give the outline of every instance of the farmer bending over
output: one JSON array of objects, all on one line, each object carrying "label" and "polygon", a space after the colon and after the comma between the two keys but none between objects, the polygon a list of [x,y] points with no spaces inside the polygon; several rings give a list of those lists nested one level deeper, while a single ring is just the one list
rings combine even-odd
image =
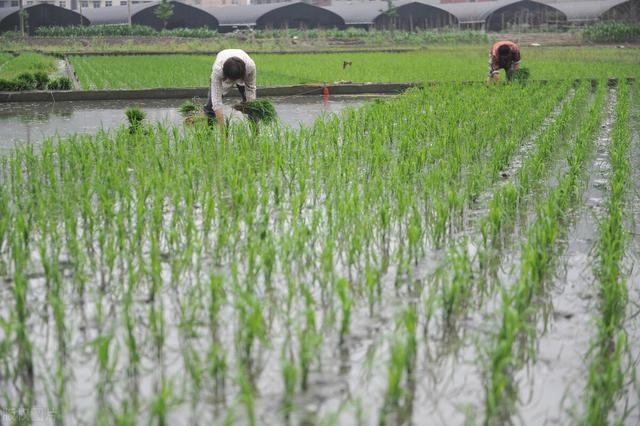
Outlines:
[{"label": "farmer bending over", "polygon": [[222,96],[227,94],[231,88],[235,85],[238,89],[242,97],[243,102],[252,101],[256,99],[256,67],[254,62],[247,53],[239,49],[227,49],[219,52],[213,65],[210,80],[210,87],[207,102],[203,109],[205,114],[208,118],[209,124],[213,123],[214,115],[221,127],[224,125],[224,118],[223,111]]},{"label": "farmer bending over", "polygon": [[514,70],[518,70],[520,67],[520,51],[517,45],[510,41],[498,41],[493,46],[490,52],[489,67],[489,79],[495,81],[499,81],[499,71],[501,68],[506,70],[506,77],[509,82],[512,79]]}]

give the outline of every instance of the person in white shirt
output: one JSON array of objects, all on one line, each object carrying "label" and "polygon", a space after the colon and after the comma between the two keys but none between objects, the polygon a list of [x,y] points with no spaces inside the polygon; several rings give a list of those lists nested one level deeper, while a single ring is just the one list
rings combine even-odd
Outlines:
[{"label": "person in white shirt", "polygon": [[220,125],[224,126],[224,118],[223,111],[222,96],[227,94],[234,85],[238,88],[244,102],[256,100],[256,67],[254,62],[247,53],[239,49],[227,49],[219,52],[213,65],[210,80],[210,87],[208,95],[207,103],[203,108],[205,114],[212,125],[214,116]]}]

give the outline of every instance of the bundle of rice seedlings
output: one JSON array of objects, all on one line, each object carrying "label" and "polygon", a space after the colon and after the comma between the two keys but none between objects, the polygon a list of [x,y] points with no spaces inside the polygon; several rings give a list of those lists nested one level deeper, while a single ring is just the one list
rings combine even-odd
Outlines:
[{"label": "bundle of rice seedlings", "polygon": [[234,109],[247,115],[252,121],[256,123],[260,121],[267,123],[274,121],[277,117],[276,111],[272,101],[268,99],[258,99],[253,101],[240,103],[241,104],[234,105]]},{"label": "bundle of rice seedlings", "polygon": [[191,116],[195,115],[199,112],[200,108],[193,100],[189,100],[187,101],[186,101],[180,105],[179,110],[181,114],[185,119]]},{"label": "bundle of rice seedlings", "polygon": [[143,126],[143,121],[146,117],[146,113],[139,108],[133,106],[126,109],[125,114],[129,122],[129,129],[130,133],[134,133]]},{"label": "bundle of rice seedlings", "polygon": [[528,68],[524,67],[521,68],[513,71],[513,73],[512,77],[513,81],[524,82],[528,80],[530,76],[530,72]]}]

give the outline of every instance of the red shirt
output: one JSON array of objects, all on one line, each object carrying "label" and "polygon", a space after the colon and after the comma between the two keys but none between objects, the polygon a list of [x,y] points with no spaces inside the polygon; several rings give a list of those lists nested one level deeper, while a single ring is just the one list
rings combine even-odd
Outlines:
[{"label": "red shirt", "polygon": [[[489,69],[489,75],[490,77],[495,74],[498,73],[500,68],[509,69],[518,68],[515,66],[519,65],[520,59],[520,51],[518,46],[514,43],[510,41],[497,41],[493,46],[490,52]],[[498,52],[499,47],[504,45],[508,45],[511,49],[511,54],[506,63],[500,64],[500,60]]]}]

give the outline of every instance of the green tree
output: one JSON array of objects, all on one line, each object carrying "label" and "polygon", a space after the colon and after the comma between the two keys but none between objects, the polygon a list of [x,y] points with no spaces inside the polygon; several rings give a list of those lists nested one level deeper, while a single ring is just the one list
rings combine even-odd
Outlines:
[{"label": "green tree", "polygon": [[167,0],[161,0],[160,4],[156,7],[154,11],[154,15],[159,19],[163,21],[163,28],[166,29],[167,23],[171,16],[172,16],[174,12],[173,8],[175,7]]},{"label": "green tree", "polygon": [[385,13],[389,20],[389,24],[392,31],[395,30],[396,24],[396,19],[398,15],[397,9],[395,5],[394,4],[394,0],[386,0],[387,5],[387,9]]}]

